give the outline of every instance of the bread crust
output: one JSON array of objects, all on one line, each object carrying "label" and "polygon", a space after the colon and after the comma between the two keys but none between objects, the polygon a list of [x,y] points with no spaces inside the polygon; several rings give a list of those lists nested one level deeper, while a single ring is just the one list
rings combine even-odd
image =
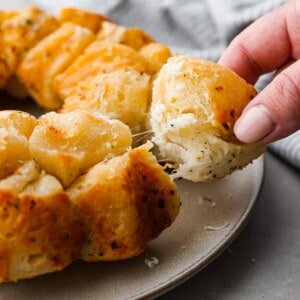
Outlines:
[{"label": "bread crust", "polygon": [[55,84],[56,91],[63,100],[72,93],[78,82],[92,79],[98,74],[111,72],[122,69],[123,70],[135,70],[139,72],[147,72],[148,68],[146,60],[137,52],[131,48],[127,46],[119,44],[105,44],[100,41],[96,41],[86,48],[85,52],[76,59],[63,73],[56,77]]},{"label": "bread crust", "polygon": [[147,242],[155,238],[174,221],[179,211],[180,203],[178,191],[176,185],[164,171],[150,152],[146,145],[132,150],[122,156],[116,157],[105,163],[100,163],[95,166],[86,174],[80,177],[68,190],[68,194],[74,205],[78,217],[82,222],[88,237],[82,249],[81,256],[85,261],[112,260],[124,259],[138,255],[145,250]]},{"label": "bread crust", "polygon": [[[30,171],[25,172],[21,170],[25,166],[21,166],[16,174],[6,179],[6,182],[0,181],[0,282],[5,281],[15,281],[19,279],[28,278],[43,274],[60,270],[69,264],[79,256],[81,247],[84,240],[84,233],[73,212],[70,200],[57,180],[51,176],[37,172],[37,167],[31,160],[29,167],[36,169],[30,177]],[[19,192],[15,189],[18,185]]]},{"label": "bread crust", "polygon": [[38,105],[45,109],[50,110],[58,109],[62,105],[62,101],[56,93],[53,86],[53,82],[56,76],[65,70],[95,38],[94,34],[89,29],[70,23],[64,23],[59,28],[49,35],[29,51],[24,58],[19,67],[17,73],[21,81],[25,86],[30,94],[35,100]]},{"label": "bread crust", "polygon": [[52,16],[43,12],[43,11],[36,7],[32,6],[33,7],[27,7],[23,9],[15,15],[3,21],[1,25],[0,52],[0,58],[7,63],[10,74],[15,73],[25,54],[41,40],[59,27],[59,22]]},{"label": "bread crust", "polygon": [[97,39],[104,43],[116,43],[128,46],[136,50],[138,50],[145,45],[154,41],[152,37],[141,29],[136,27],[129,28],[127,27],[121,26],[111,22],[103,22],[102,26],[97,35]]},{"label": "bread crust", "polygon": [[100,29],[101,28],[104,21],[110,21],[108,17],[105,16],[98,13],[92,13],[92,12],[81,9],[71,7],[67,7],[60,10],[58,18],[59,22],[63,23],[70,22],[80,26],[85,27],[92,31],[92,32],[97,33]]},{"label": "bread crust", "polygon": [[145,73],[142,74],[135,70],[125,70],[121,69],[112,72],[99,74],[93,78],[80,82],[69,96],[65,100],[61,112],[69,112],[78,109],[92,111],[97,111],[113,119],[117,119],[128,125],[134,133],[138,127],[139,131],[146,122],[149,109],[151,87],[150,76]]}]

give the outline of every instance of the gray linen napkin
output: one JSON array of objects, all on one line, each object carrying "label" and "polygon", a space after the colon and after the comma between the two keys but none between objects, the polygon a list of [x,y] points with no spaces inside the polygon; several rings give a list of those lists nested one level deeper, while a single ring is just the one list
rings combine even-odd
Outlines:
[{"label": "gray linen napkin", "polygon": [[[128,26],[138,26],[145,29],[148,32],[158,41],[168,44],[172,49],[177,50],[183,53],[208,59],[215,61],[219,58],[232,38],[244,28],[261,16],[286,2],[286,0],[173,0],[162,0],[158,1],[150,0],[104,0],[100,1],[94,0],[62,0],[58,1],[40,0],[14,0],[6,1],[0,0],[0,8],[19,8],[25,5],[32,4],[37,5],[45,9],[53,12],[57,11],[60,7],[69,6],[75,6],[100,12],[108,15],[118,23]],[[269,149],[296,167],[300,169],[300,131],[291,136],[269,145]],[[271,80],[273,74],[268,74],[260,79],[256,86],[259,91]]]}]

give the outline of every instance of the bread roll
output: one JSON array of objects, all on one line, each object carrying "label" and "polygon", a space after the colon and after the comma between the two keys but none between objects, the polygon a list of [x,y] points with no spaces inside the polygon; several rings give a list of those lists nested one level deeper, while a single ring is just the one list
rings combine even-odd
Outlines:
[{"label": "bread roll", "polygon": [[149,151],[149,145],[145,145],[129,151],[125,154],[114,158],[106,162],[102,162],[96,165],[76,181],[67,192],[74,205],[77,216],[81,221],[86,231],[87,239],[81,251],[81,256],[85,261],[114,260],[124,259],[135,256],[144,251],[147,242],[155,238],[174,221],[179,211],[180,203],[178,191],[175,184],[157,162],[155,157]]},{"label": "bread roll", "polygon": [[22,82],[38,105],[48,110],[52,110],[60,108],[62,102],[56,93],[53,86],[54,78],[68,67],[95,38],[94,34],[89,29],[70,23],[65,23],[48,36],[29,51],[24,58],[18,69],[17,74]]},{"label": "bread roll", "polygon": [[92,32],[97,33],[101,27],[104,21],[108,21],[107,17],[98,13],[95,13],[81,9],[68,7],[60,10],[58,18],[58,20],[62,23],[70,22],[80,26],[85,27],[92,31]]},{"label": "bread roll", "polygon": [[140,49],[139,52],[147,61],[149,66],[149,69],[151,73],[156,74],[172,55],[172,54],[170,50],[166,45],[152,42],[152,43],[147,44]]},{"label": "bread roll", "polygon": [[23,165],[12,175],[4,180],[0,180],[0,282],[8,280],[13,281],[24,278],[28,278],[47,273],[60,270],[69,264],[79,256],[81,247],[84,240],[84,234],[82,229],[75,217],[69,198],[63,190],[61,184],[53,177],[39,172],[39,169],[33,161],[28,161]]},{"label": "bread roll", "polygon": [[62,99],[64,99],[71,94],[78,83],[85,80],[90,80],[101,73],[107,73],[121,69],[126,70],[135,70],[139,72],[147,72],[148,68],[146,60],[136,51],[128,46],[117,44],[105,44],[100,41],[95,41],[86,49],[84,53],[77,58],[66,70],[55,79],[55,89]]},{"label": "bread roll", "polygon": [[162,158],[173,162],[175,170],[173,178],[182,177],[189,180],[204,182],[223,177],[237,169],[241,169],[264,152],[265,146],[257,144],[241,144],[233,134],[233,126],[245,106],[256,94],[255,89],[249,84],[232,71],[220,65],[204,60],[181,55],[169,59],[167,64],[163,66],[154,84],[153,93],[153,101],[151,106],[150,121],[154,133],[153,142],[158,145]]},{"label": "bread roll", "polygon": [[151,36],[139,28],[129,28],[125,27],[109,22],[103,22],[102,27],[98,34],[97,33],[97,37],[101,42],[108,43],[116,43],[126,45],[136,50],[138,50],[143,46],[149,43],[154,41]]},{"label": "bread roll", "polygon": [[126,71],[121,69],[108,73],[102,73],[89,80],[85,80],[77,85],[73,92],[65,100],[63,107],[62,112],[69,112],[78,109],[100,112],[112,119],[116,119],[120,120],[129,126],[133,130],[142,127],[145,123],[149,107],[151,86],[150,85],[150,76],[145,73],[142,74],[135,70],[130,70]]},{"label": "bread roll", "polygon": [[28,140],[36,124],[36,119],[28,113],[16,111],[0,111],[0,180],[14,173],[19,166],[25,161],[30,160],[30,155],[28,147]]},{"label": "bread roll", "polygon": [[98,162],[124,153],[131,146],[131,133],[129,127],[117,120],[108,120],[105,116],[95,113],[77,110],[72,112],[64,114],[60,114],[53,112],[44,115],[38,119],[38,124],[34,129],[30,137],[29,142],[30,155],[38,164],[43,169],[49,174],[54,176],[66,187],[70,185],[75,178]]},{"label": "bread roll", "polygon": [[10,75],[16,71],[24,56],[27,52],[29,50],[45,37],[59,27],[58,21],[52,16],[35,7],[26,7],[16,14],[6,20],[3,21],[1,25],[0,50],[0,58],[5,61],[9,69]]}]

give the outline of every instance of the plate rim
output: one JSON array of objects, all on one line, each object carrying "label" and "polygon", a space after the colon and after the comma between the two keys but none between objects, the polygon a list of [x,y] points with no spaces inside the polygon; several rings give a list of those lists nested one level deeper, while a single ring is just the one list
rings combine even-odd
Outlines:
[{"label": "plate rim", "polygon": [[241,217],[231,229],[226,236],[223,237],[208,253],[205,257],[205,261],[201,260],[201,257],[194,263],[172,277],[161,283],[153,287],[131,296],[126,299],[133,299],[137,300],[142,299],[152,299],[162,295],[175,288],[189,279],[201,271],[214,261],[218,257],[222,254],[239,235],[245,227],[252,214],[254,210],[255,205],[261,193],[265,178],[265,167],[266,163],[265,158],[265,153],[259,157],[255,159],[262,162],[258,165],[259,169],[258,171],[260,175],[259,181],[259,185],[257,189],[254,193]]}]

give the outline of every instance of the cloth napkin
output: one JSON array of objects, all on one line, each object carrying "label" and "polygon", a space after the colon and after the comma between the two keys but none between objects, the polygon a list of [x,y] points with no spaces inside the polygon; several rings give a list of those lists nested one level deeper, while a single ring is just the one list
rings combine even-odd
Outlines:
[{"label": "cloth napkin", "polygon": [[[69,0],[52,1],[46,0],[12,0],[8,1],[1,1],[0,8],[18,8],[30,4],[37,5],[44,9],[55,13],[60,7],[71,6],[75,6],[95,11],[106,14],[114,21],[126,26],[137,26],[142,28],[151,34],[156,40],[167,44],[173,49],[182,53],[217,61],[227,46],[234,36],[251,23],[261,16],[283,4],[287,0],[168,0],[162,0],[158,1],[150,0]],[[294,166],[300,169],[300,130],[294,134],[284,139],[269,145],[269,150],[274,152]],[[272,78],[272,74],[267,74],[258,81],[256,88],[260,91]]]}]

